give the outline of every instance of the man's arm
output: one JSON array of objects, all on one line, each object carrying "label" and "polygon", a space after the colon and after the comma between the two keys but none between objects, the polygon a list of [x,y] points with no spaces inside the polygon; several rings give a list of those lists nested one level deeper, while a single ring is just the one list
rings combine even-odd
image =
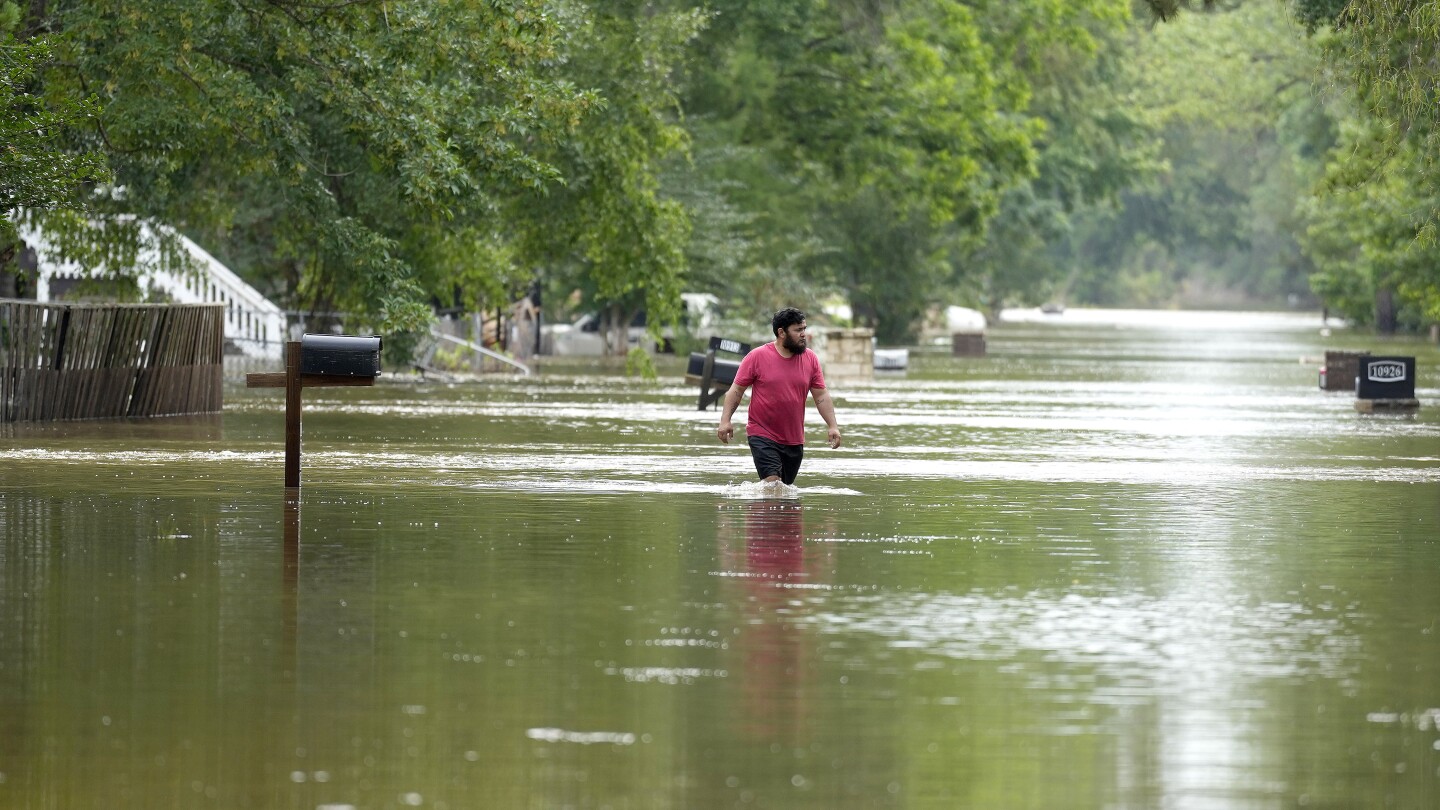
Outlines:
[{"label": "man's arm", "polygon": [[829,445],[833,450],[841,445],[841,435],[836,418],[833,403],[826,388],[811,388],[810,392],[816,406],[817,410],[827,426],[827,438]]},{"label": "man's arm", "polygon": [[731,418],[741,402],[747,387],[734,382],[724,396],[720,421],[717,431],[717,436],[722,443],[728,444],[733,437],[734,431]]}]

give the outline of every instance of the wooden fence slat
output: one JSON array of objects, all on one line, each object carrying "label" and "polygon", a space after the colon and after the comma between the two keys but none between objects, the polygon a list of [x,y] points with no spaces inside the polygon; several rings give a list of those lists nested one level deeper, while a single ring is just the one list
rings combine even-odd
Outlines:
[{"label": "wooden fence slat", "polygon": [[223,405],[223,305],[111,305],[55,304],[0,299],[0,422],[149,416],[219,411]]},{"label": "wooden fence slat", "polygon": [[150,405],[153,384],[154,370],[158,365],[162,352],[161,347],[164,333],[165,311],[155,311],[148,320],[145,343],[146,351],[137,373],[135,388],[131,400],[128,414],[133,417],[153,415]]},{"label": "wooden fence slat", "polygon": [[13,375],[14,368],[11,359],[15,353],[16,326],[15,319],[16,310],[7,304],[0,304],[0,421],[11,421],[13,401],[12,393],[14,388]]},{"label": "wooden fence slat", "polygon": [[124,323],[116,333],[112,353],[116,370],[116,385],[115,416],[124,416],[129,413],[137,379],[143,360],[149,315],[146,310],[130,308],[125,310]]}]

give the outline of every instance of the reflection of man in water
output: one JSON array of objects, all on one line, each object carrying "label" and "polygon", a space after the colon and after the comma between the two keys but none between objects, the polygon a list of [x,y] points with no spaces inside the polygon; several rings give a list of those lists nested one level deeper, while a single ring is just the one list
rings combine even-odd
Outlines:
[{"label": "reflection of man in water", "polygon": [[793,595],[789,588],[811,579],[805,570],[803,513],[799,504],[770,501],[748,503],[744,513],[746,610],[748,617],[738,644],[744,649],[743,686],[744,711],[738,717],[747,736],[769,741],[782,740],[793,742],[809,738],[808,698],[813,690],[811,666],[807,653],[812,644],[802,627],[785,614]]},{"label": "reflection of man in water", "polygon": [[818,412],[827,426],[829,447],[839,448],[841,436],[818,358],[808,347],[808,335],[805,314],[796,308],[786,308],[777,312],[772,320],[773,342],[756,347],[742,360],[731,388],[726,392],[717,434],[722,443],[729,443],[734,434],[731,418],[748,389],[753,386],[746,428],[747,439],[758,474],[763,481],[793,484],[803,458],[804,442],[804,407],[807,394],[813,398]]}]

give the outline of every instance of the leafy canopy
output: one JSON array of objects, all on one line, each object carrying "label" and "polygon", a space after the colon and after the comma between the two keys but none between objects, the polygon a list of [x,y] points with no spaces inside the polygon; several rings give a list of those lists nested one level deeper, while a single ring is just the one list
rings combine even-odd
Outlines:
[{"label": "leafy canopy", "polygon": [[10,2],[0,3],[0,248],[10,243],[15,237],[11,214],[17,209],[50,209],[83,204],[82,190],[89,184],[107,178],[103,157],[92,151],[75,152],[68,149],[67,136],[95,119],[99,109],[94,99],[76,95],[46,94],[38,76],[54,63],[54,46],[51,38],[16,38],[22,17],[18,6]]},{"label": "leafy canopy", "polygon": [[464,277],[474,242],[482,255],[504,255],[505,236],[495,226],[525,198],[557,182],[558,171],[536,155],[547,141],[565,136],[597,102],[594,94],[573,87],[554,68],[561,33],[546,4],[533,0],[389,0],[383,3],[292,4],[247,0],[161,0],[141,6],[124,0],[60,0],[33,27],[62,34],[61,64],[45,73],[46,86],[60,93],[95,94],[104,106],[97,130],[123,193],[104,207],[160,219],[241,247],[256,262],[252,276],[288,278],[297,300],[371,313],[384,329],[416,327],[429,319],[427,282]]}]

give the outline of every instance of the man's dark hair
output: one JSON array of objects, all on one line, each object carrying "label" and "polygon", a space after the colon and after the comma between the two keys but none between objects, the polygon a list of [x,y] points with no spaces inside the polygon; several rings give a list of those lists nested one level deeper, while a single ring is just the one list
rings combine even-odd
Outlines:
[{"label": "man's dark hair", "polygon": [[789,326],[803,322],[807,320],[805,313],[794,307],[787,307],[776,312],[772,320],[772,336],[780,331],[788,329]]}]

